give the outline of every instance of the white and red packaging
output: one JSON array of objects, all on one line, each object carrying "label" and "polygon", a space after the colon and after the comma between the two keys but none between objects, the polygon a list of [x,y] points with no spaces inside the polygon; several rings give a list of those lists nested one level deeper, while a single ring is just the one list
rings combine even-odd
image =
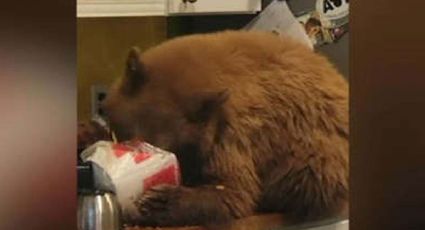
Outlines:
[{"label": "white and red packaging", "polygon": [[178,162],[176,156],[172,153],[153,146],[145,142],[140,142],[136,141],[123,143],[117,143],[106,141],[100,141],[85,149],[81,154],[81,158],[85,161],[92,161],[104,169],[111,179],[116,191],[116,195],[121,207],[122,214],[125,221],[133,221],[138,219],[140,215],[134,202],[137,199],[143,194],[143,192],[154,186],[163,184],[176,185],[180,185],[180,176]]}]

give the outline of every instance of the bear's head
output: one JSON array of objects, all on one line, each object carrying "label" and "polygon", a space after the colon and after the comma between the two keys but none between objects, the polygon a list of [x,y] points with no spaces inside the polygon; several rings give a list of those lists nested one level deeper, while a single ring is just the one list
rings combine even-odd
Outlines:
[{"label": "bear's head", "polygon": [[165,47],[142,53],[135,46],[128,54],[124,76],[118,80],[111,88],[103,105],[111,128],[115,133],[118,140],[123,141],[136,138],[141,139],[151,144],[178,154],[182,152],[208,150],[219,136],[220,128],[223,124],[223,106],[229,95],[227,90],[215,86],[208,75],[208,67],[193,63],[189,65],[182,60],[176,52]]}]

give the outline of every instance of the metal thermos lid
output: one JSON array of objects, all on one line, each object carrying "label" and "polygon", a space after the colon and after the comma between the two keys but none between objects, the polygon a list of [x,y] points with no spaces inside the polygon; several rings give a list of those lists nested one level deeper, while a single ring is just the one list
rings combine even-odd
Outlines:
[{"label": "metal thermos lid", "polygon": [[110,177],[105,171],[105,170],[95,163],[88,161],[86,162],[80,162],[77,166],[78,194],[98,194],[111,193],[115,194],[115,188]]}]

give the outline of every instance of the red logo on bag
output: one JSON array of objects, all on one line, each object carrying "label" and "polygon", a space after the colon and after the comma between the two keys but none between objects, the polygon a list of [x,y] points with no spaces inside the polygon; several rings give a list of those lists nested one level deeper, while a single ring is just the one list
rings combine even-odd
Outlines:
[{"label": "red logo on bag", "polygon": [[150,153],[142,152],[135,152],[135,149],[127,145],[119,144],[113,144],[112,149],[113,147],[113,151],[116,157],[119,158],[126,154],[127,153],[134,153],[133,159],[136,164],[138,164],[143,161],[149,158],[151,155]]},{"label": "red logo on bag", "polygon": [[134,160],[136,164],[138,164],[143,161],[147,159],[151,156],[151,154],[143,152],[141,152],[137,153],[134,157]]},{"label": "red logo on bag", "polygon": [[125,145],[119,144],[113,144],[112,147],[113,151],[117,158],[119,158],[125,154],[129,152],[133,151],[133,149]]},{"label": "red logo on bag", "polygon": [[177,185],[178,183],[178,176],[177,169],[175,165],[170,165],[159,172],[147,178],[143,181],[143,187],[145,191],[150,188],[154,186],[164,184]]}]

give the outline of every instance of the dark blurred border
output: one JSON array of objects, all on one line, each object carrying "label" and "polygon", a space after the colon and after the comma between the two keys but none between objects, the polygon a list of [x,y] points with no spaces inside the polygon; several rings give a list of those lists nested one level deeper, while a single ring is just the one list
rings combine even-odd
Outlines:
[{"label": "dark blurred border", "polygon": [[[76,229],[76,180],[75,176],[76,118],[75,1],[50,1],[1,3],[0,12],[0,149],[1,153],[0,170],[0,229]],[[425,229],[425,153],[425,63],[425,31],[421,26],[424,4],[420,1],[403,2],[394,0],[376,1],[357,0],[351,2],[350,44],[351,126],[351,230]]]},{"label": "dark blurred border", "polygon": [[0,229],[5,230],[23,229],[76,230],[76,224],[76,104],[76,36],[75,1],[51,0],[47,1],[3,1],[0,7],[0,180]]},{"label": "dark blurred border", "polygon": [[398,1],[394,0],[376,1],[357,0],[350,2],[350,88],[351,160],[350,164],[351,174],[351,230],[381,230],[395,229],[400,230],[425,229],[425,43],[425,31],[422,25],[425,6],[425,1]]}]

